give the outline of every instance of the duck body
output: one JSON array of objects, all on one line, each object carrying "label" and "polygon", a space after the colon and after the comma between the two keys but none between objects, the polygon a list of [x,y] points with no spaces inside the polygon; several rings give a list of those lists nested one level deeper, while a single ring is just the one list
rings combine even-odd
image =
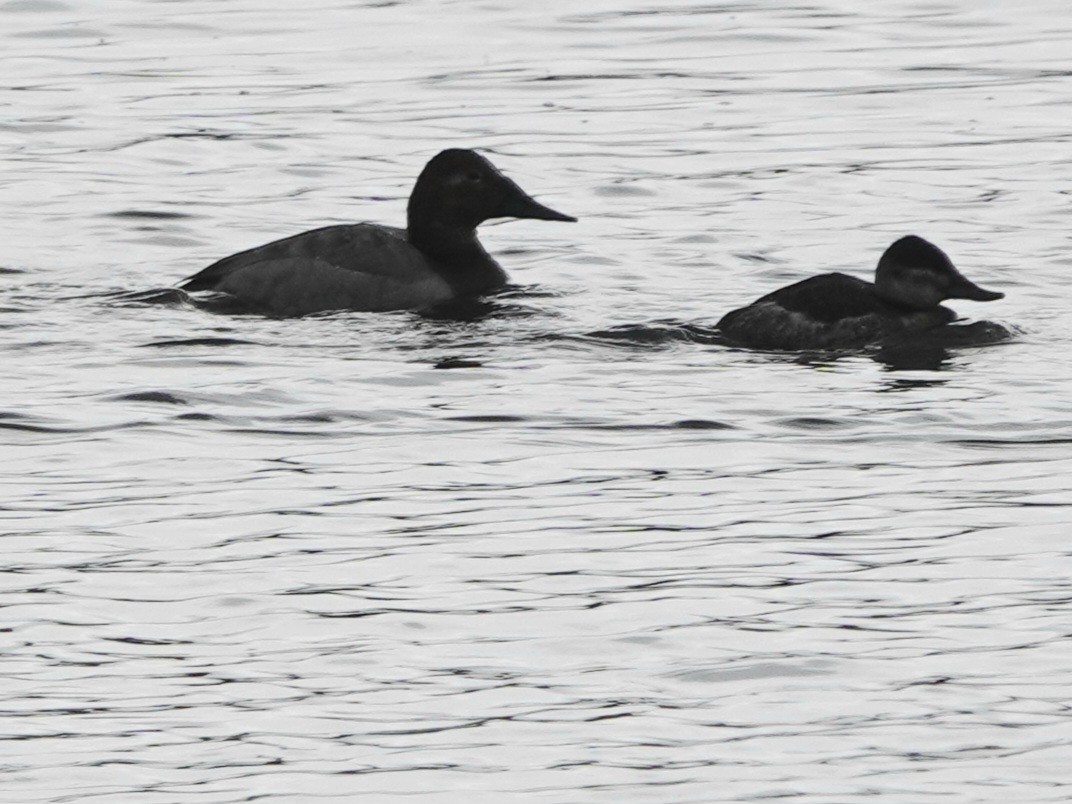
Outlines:
[{"label": "duck body", "polygon": [[410,243],[405,229],[364,223],[323,227],[286,238],[221,259],[183,283],[183,290],[222,292],[254,308],[283,316],[299,316],[327,310],[358,310],[372,312],[429,308],[461,297],[481,295],[504,286],[509,278],[503,269],[478,244],[462,272],[452,272],[448,266],[439,265]]},{"label": "duck body", "polygon": [[908,332],[919,332],[943,326],[956,318],[952,309],[939,305],[923,310],[916,310],[887,301],[875,292],[875,284],[843,273],[829,273],[808,278],[762,297],[746,307],[728,313],[718,322],[718,328],[730,340],[753,348],[779,350],[847,348],[862,346]]},{"label": "duck body", "polygon": [[419,177],[409,200],[406,229],[367,223],[328,226],[297,234],[223,258],[183,282],[180,287],[188,292],[207,291],[225,294],[253,309],[275,315],[296,316],[331,310],[381,311],[423,309],[493,291],[508,283],[508,275],[481,245],[474,230],[482,221],[495,217],[518,217],[570,221],[575,219],[540,205],[477,153],[453,148],[432,158]]},{"label": "duck body", "polygon": [[944,328],[957,318],[955,312],[939,303],[946,298],[962,298],[985,301],[1001,298],[1003,294],[978,287],[960,274],[941,250],[921,238],[909,235],[893,243],[881,257],[874,284],[843,273],[829,273],[812,277],[772,292],[747,306],[727,313],[717,325],[724,337],[732,343],[752,348],[775,350],[850,349]]}]

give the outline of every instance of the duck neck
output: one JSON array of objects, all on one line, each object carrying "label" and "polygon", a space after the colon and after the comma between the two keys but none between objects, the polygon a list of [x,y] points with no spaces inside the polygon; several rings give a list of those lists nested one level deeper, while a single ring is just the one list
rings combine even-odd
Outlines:
[{"label": "duck neck", "polygon": [[411,218],[407,224],[407,237],[410,243],[425,255],[460,295],[473,295],[502,286],[507,282],[507,276],[500,266],[486,251],[477,238],[475,229],[448,225],[435,220],[417,223]]}]

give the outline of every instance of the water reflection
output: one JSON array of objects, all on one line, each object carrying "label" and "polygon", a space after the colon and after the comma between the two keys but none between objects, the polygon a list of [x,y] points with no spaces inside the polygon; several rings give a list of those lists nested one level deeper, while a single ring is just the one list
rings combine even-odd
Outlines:
[{"label": "water reflection", "polygon": [[867,356],[892,371],[927,370],[938,371],[944,369],[960,350],[1005,343],[1013,339],[1015,333],[997,322],[985,321],[947,326],[934,331],[891,340],[879,346],[837,350],[763,351],[738,346],[724,338],[716,328],[667,320],[641,324],[624,324],[587,333],[581,339],[607,344],[635,348],[660,347],[680,343],[723,346],[731,353],[751,356],[760,355],[773,362],[821,368],[833,366],[840,361]]},{"label": "water reflection", "polygon": [[[417,312],[420,317],[429,321],[465,323],[477,323],[493,318],[522,318],[539,314],[535,309],[505,302],[501,296],[487,296],[480,298],[458,299]],[[507,298],[516,298],[516,296],[504,297]]]},{"label": "water reflection", "polygon": [[882,364],[890,371],[910,371],[919,370],[938,371],[945,368],[953,355],[948,348],[939,344],[928,343],[918,344],[895,344],[883,346],[871,355],[874,360]]},{"label": "water reflection", "polygon": [[883,344],[872,357],[892,371],[913,370],[925,370],[938,371],[948,367],[949,362],[964,349],[987,347],[1009,342],[1014,338],[1014,332],[1003,325],[989,321],[954,324],[932,331],[902,338]]}]

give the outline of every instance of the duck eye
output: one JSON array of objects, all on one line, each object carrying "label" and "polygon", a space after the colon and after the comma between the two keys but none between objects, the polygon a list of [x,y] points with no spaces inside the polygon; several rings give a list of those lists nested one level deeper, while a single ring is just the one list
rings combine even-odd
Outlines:
[{"label": "duck eye", "polygon": [[470,182],[478,183],[482,181],[482,177],[479,173],[473,172],[469,172],[466,177]]}]

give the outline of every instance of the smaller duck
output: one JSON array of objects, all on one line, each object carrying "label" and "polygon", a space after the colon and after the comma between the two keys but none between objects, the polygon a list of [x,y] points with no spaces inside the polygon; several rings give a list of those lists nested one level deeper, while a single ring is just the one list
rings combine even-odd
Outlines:
[{"label": "smaller duck", "polygon": [[921,237],[911,235],[900,238],[887,248],[879,260],[874,284],[840,272],[818,275],[779,289],[745,307],[728,312],[716,326],[731,343],[758,349],[791,350],[855,348],[884,341],[892,337],[926,332],[949,325],[957,316],[940,302],[952,298],[991,301],[1003,298],[1003,293],[980,288],[961,274],[942,250]]},{"label": "smaller duck", "polygon": [[367,223],[335,225],[304,232],[223,258],[180,284],[185,291],[212,291],[221,293],[247,307],[279,316],[298,316],[316,312],[342,309],[360,311],[419,310],[483,294],[506,285],[509,277],[485,250],[476,236],[476,227],[488,219],[509,217],[571,222],[577,220],[538,203],[482,156],[468,149],[447,149],[431,159],[420,174],[408,201],[406,229]]}]

